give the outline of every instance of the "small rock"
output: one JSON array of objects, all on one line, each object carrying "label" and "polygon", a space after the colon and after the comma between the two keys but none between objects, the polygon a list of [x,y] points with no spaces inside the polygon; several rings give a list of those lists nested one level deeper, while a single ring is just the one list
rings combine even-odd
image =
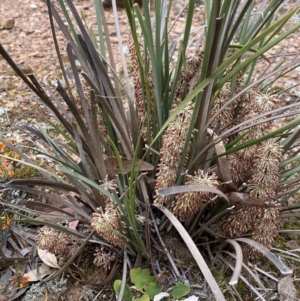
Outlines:
[{"label": "small rock", "polygon": [[48,36],[49,38],[49,32],[46,32],[42,33],[40,37],[43,39],[47,38]]},{"label": "small rock", "polygon": [[34,34],[34,29],[32,28],[27,28],[29,29],[25,29],[25,33],[28,35],[32,34],[33,32]]},{"label": "small rock", "polygon": [[15,19],[14,18],[11,18],[7,19],[0,19],[0,26],[5,29],[10,29],[14,28]]},{"label": "small rock", "polygon": [[290,53],[297,53],[297,49],[293,46],[289,48],[288,51]]},{"label": "small rock", "polygon": [[289,276],[288,276],[281,279],[278,284],[278,288],[279,300],[282,301],[295,301],[295,287],[293,283],[292,278]]},{"label": "small rock", "polygon": [[293,73],[293,70],[290,74],[290,77],[294,79],[297,79],[299,75],[300,74],[294,71]]},{"label": "small rock", "polygon": [[180,11],[184,8],[183,7],[180,3],[176,3],[178,4],[175,4],[175,8],[179,11]]},{"label": "small rock", "polygon": [[111,43],[118,43],[118,38],[116,37],[111,37],[110,39]]},{"label": "small rock", "polygon": [[36,9],[38,8],[36,4],[31,3],[29,6],[29,10],[32,11],[38,10]]},{"label": "small rock", "polygon": [[293,240],[289,240],[291,241],[288,241],[286,245],[288,245],[286,246],[293,250],[298,249],[300,248],[297,242],[298,241]]}]

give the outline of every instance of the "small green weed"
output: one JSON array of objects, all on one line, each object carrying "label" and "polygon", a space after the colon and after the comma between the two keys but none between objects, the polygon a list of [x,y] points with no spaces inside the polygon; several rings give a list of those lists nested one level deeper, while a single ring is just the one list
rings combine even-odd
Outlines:
[{"label": "small green weed", "polygon": [[[129,287],[126,283],[125,286],[123,295],[122,300],[127,301],[135,300],[136,301],[147,301],[154,300],[154,297],[160,293],[162,293],[162,287],[158,283],[155,277],[150,275],[149,269],[136,268],[130,271],[130,281],[135,286]],[[189,286],[185,284],[178,282],[176,285],[170,288],[170,294],[166,293],[165,294],[170,296],[174,299],[178,299],[183,297],[189,294],[190,290]],[[115,280],[114,285],[114,290],[117,295],[119,295],[121,290],[122,282],[121,280]],[[138,298],[134,298],[132,292],[132,288],[143,295]]]}]

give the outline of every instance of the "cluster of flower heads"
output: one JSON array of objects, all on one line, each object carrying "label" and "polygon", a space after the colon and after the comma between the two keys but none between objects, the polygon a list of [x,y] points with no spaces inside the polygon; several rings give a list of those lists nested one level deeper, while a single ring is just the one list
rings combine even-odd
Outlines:
[{"label": "cluster of flower heads", "polygon": [[[279,182],[279,170],[282,153],[280,142],[275,139],[270,139],[237,152],[229,156],[233,172],[233,182],[238,188],[243,183],[247,184],[245,192],[258,199],[263,202],[267,202],[275,197],[276,190],[276,186]],[[277,234],[277,229],[282,226],[283,221],[280,217],[281,206],[277,203],[276,206],[266,208],[258,206],[250,206],[242,208],[238,206],[229,213],[223,217],[221,221],[217,226],[221,228],[216,232],[229,237],[242,235],[250,232],[252,238],[266,247],[270,249],[273,241]],[[239,109],[235,111],[243,118],[238,122],[249,121],[250,128],[239,133],[239,135],[247,134],[241,139],[240,143],[266,135],[270,130],[273,122],[266,120],[270,115],[258,118],[255,117],[268,112],[277,107],[278,99],[276,95],[262,94],[256,90],[248,92],[247,99],[243,99],[240,103],[236,103]],[[246,246],[245,250],[250,257],[254,258],[259,255],[258,251],[251,247]],[[215,229],[216,225],[212,225],[212,230]]]},{"label": "cluster of flower heads", "polygon": [[[211,193],[205,192],[187,192],[189,193],[180,194],[176,195],[175,199],[172,204],[172,210],[176,217],[177,216],[180,221],[185,221],[192,217],[193,215],[198,213],[201,209],[203,205],[210,201],[213,196]],[[200,170],[193,175],[187,175],[185,183],[187,185],[195,185],[206,186],[216,188],[219,186],[219,182],[215,173],[206,173]]]},{"label": "cluster of flower heads", "polygon": [[[179,113],[169,125],[164,134],[163,139],[163,144],[160,150],[160,160],[158,172],[157,174],[156,189],[175,186],[178,175],[178,170],[189,127],[195,103],[191,102]],[[175,99],[172,107],[171,114],[176,110],[178,105],[180,102],[197,81],[202,60],[202,53],[198,52],[187,61],[185,70],[181,72],[177,88],[175,92]],[[169,202],[169,197],[156,197],[155,204],[160,205],[164,205]],[[175,213],[176,214],[180,205],[178,202]]]},{"label": "cluster of flower heads", "polygon": [[[240,144],[250,140],[262,137],[270,132],[273,124],[268,113],[278,107],[278,95],[263,94],[256,88],[248,91],[230,102],[231,97],[244,89],[242,74],[238,74],[236,81],[227,83],[215,94],[210,106],[209,118],[213,118],[209,128],[214,129],[220,127],[226,130],[236,126],[240,127],[240,132],[228,135],[221,140],[224,145],[230,141],[240,136]],[[232,173],[233,187],[239,188],[245,183],[244,192],[266,204],[274,200],[279,179],[279,166],[282,159],[282,151],[279,140],[271,139],[246,148],[228,156]],[[274,207],[251,206],[243,207],[238,206],[216,223],[211,225],[211,229],[220,235],[229,237],[250,233],[253,239],[270,249],[279,228],[283,222],[280,216],[281,206],[276,202]],[[179,176],[179,168],[194,105],[191,101],[174,119],[168,126],[163,135],[163,144],[160,150],[160,160],[156,177],[156,189],[165,188],[175,186]],[[211,200],[211,194],[204,192],[190,192],[176,195],[172,200],[172,205],[169,197],[155,196],[154,203],[158,205],[170,205],[170,209],[180,221],[184,222],[200,211],[204,204]],[[171,113],[176,110],[181,101],[193,88],[193,83],[197,82],[202,60],[202,53],[200,49],[195,55],[186,61],[186,65],[180,76],[173,103]],[[134,74],[135,97],[139,118],[142,123],[147,120],[145,105],[143,99],[138,60],[132,43],[131,52]],[[202,185],[218,188],[226,192],[226,187],[219,185],[222,181],[215,173],[198,170],[194,175],[185,175],[185,185]],[[252,258],[258,255],[256,251],[248,246],[247,251]],[[183,166],[182,173],[187,171]]]},{"label": "cluster of flower heads", "polygon": [[[217,92],[214,99],[213,99],[211,108],[209,114],[209,118],[212,119],[210,126],[211,129],[215,129],[219,125],[227,128],[230,124],[235,125],[239,122],[241,122],[240,118],[241,114],[237,114],[240,110],[239,111],[241,104],[249,102],[249,93],[245,93],[241,98],[241,96],[236,98],[232,101],[229,101],[232,95],[237,94],[243,90],[244,86],[242,79],[237,79],[236,84],[233,92],[233,88],[230,82],[225,83],[223,87]],[[225,145],[229,140],[227,136],[222,140]]]},{"label": "cluster of flower heads", "polygon": [[56,229],[47,226],[43,226],[38,232],[35,239],[36,239],[36,244],[40,249],[49,251],[49,252],[57,255],[61,255],[65,253],[69,248],[71,244],[71,240],[69,236],[64,232],[59,231]]},{"label": "cluster of flower heads", "polygon": [[[279,98],[275,95],[262,94],[257,90],[249,91],[241,97],[236,98],[233,102],[228,103],[231,95],[240,92],[243,88],[242,80],[236,80],[235,91],[232,91],[231,84],[227,83],[218,93],[212,103],[210,118],[218,111],[218,116],[214,120],[213,129],[219,123],[221,127],[229,129],[244,122],[243,126],[248,125],[246,129],[241,131],[238,135],[243,135],[239,143],[243,143],[249,140],[267,135],[273,125],[271,121],[267,120],[271,115],[266,113],[277,108]],[[236,187],[240,187],[244,183],[248,184],[245,192],[263,202],[267,202],[275,197],[276,186],[279,182],[279,166],[282,155],[282,150],[279,142],[273,138],[227,156],[233,172],[233,182]],[[253,239],[270,249],[278,228],[283,224],[280,215],[281,206],[277,203],[274,207],[250,206],[242,208],[238,206],[219,221],[210,226],[213,231],[219,228],[216,232],[220,235],[230,237],[250,233]],[[174,186],[178,178],[178,170],[191,118],[194,103],[190,103],[182,112],[175,117],[166,130],[163,137],[163,145],[160,151],[160,161],[157,176],[156,189]],[[212,196],[206,192],[192,192],[175,195],[170,208],[180,221],[185,221],[201,210],[204,204],[208,202]],[[201,169],[193,175],[186,175],[185,185],[204,185],[221,189],[220,180],[214,173],[205,173]],[[174,102],[172,110],[177,108],[178,103],[189,89],[184,73],[181,74],[183,85],[178,87],[176,94],[178,101]],[[166,205],[171,198],[158,196],[155,200],[156,205]],[[253,248],[245,248],[251,258],[258,255]],[[188,75],[190,82],[196,70],[190,67]],[[222,142],[226,143],[237,136],[232,137],[229,136]],[[258,117],[262,114],[266,115],[262,117]]]},{"label": "cluster of flower heads", "polygon": [[[129,51],[131,59],[132,65],[132,76],[135,94],[135,103],[138,113],[138,122],[142,125],[141,130],[143,139],[147,141],[147,134],[153,135],[153,131],[146,130],[150,125],[150,129],[153,129],[154,117],[154,93],[153,95],[154,88],[152,72],[150,68],[146,70],[144,68],[143,73],[144,71],[145,75],[143,79],[146,86],[148,94],[147,99],[149,100],[145,106],[142,84],[140,73],[140,69],[139,60],[137,54],[136,47],[132,39],[129,46]],[[139,44],[141,56],[144,54],[144,50],[142,46],[141,36],[138,32],[139,40]],[[152,140],[153,137],[148,137]]]},{"label": "cluster of flower heads", "polygon": [[[3,180],[12,178],[14,175],[14,168],[13,161],[9,160],[9,158],[6,158],[0,157],[0,179]],[[18,154],[8,149],[7,148],[3,142],[0,142],[0,154],[6,156],[6,157],[10,157],[15,159],[19,159],[20,158]]]},{"label": "cluster of flower heads", "polygon": [[[125,245],[124,237],[125,223],[121,220],[120,215],[116,207],[113,203],[109,198],[102,194],[101,196],[104,198],[105,205],[105,209],[101,208],[97,208],[97,212],[93,213],[92,218],[91,225],[103,239],[115,246],[124,247]],[[116,179],[109,180],[107,177],[100,186],[108,191],[115,190],[117,188]]]},{"label": "cluster of flower heads", "polygon": [[[189,104],[180,114],[178,114],[175,118],[170,124],[166,130],[163,139],[163,145],[160,151],[160,157],[159,170],[157,174],[156,189],[170,187],[175,186],[177,178],[177,174],[188,130],[192,114],[193,104]],[[157,197],[155,200],[155,204],[160,205],[164,205],[169,201],[169,197]]]},{"label": "cluster of flower heads", "polygon": [[125,247],[124,237],[123,239],[125,224],[121,221],[117,210],[111,202],[106,204],[105,210],[98,208],[98,212],[93,213],[91,225],[104,240],[116,246],[121,247]]},{"label": "cluster of flower heads", "polygon": [[[247,125],[251,126],[247,131],[247,135],[241,139],[240,143],[243,143],[249,140],[259,138],[267,134],[270,130],[273,124],[272,120],[265,122],[269,115],[262,117],[264,118],[254,119],[261,114],[266,113],[276,108],[279,100],[277,95],[272,95],[262,94],[255,90],[249,92],[249,98],[247,102],[243,102],[239,111],[239,115],[244,117],[240,122],[248,121]],[[254,145],[249,147],[231,155],[230,158],[235,176],[234,180],[237,185],[241,184],[248,175],[248,170],[253,168],[253,161],[256,155],[259,154],[258,149],[259,145]],[[239,134],[241,135],[245,133],[245,130]]]},{"label": "cluster of flower heads", "polygon": [[103,247],[99,248],[97,248],[94,254],[94,259],[93,263],[98,267],[100,268],[104,268],[105,271],[107,271],[111,269],[111,265],[114,260],[115,262],[117,256],[115,252],[110,252],[112,251],[107,250]]},{"label": "cluster of flower heads", "polygon": [[173,108],[177,106],[194,87],[197,83],[200,72],[199,72],[203,58],[203,54],[201,49],[198,51],[187,60],[185,68],[181,71],[177,87],[175,93],[174,100],[174,104]]}]

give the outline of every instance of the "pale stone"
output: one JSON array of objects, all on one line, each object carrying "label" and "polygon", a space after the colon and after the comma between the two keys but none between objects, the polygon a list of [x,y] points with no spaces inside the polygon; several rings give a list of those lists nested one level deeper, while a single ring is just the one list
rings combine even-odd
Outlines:
[{"label": "pale stone", "polygon": [[31,3],[29,6],[29,10],[32,11],[38,10],[36,9],[38,8],[36,4]]}]

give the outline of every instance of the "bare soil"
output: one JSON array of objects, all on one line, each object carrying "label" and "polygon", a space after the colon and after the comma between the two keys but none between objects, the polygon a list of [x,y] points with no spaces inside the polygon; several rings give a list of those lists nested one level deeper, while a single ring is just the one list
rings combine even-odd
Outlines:
[{"label": "bare soil", "polygon": [[[61,76],[58,61],[56,55],[51,33],[46,4],[41,0],[1,0],[0,5],[0,19],[14,19],[15,23],[13,28],[8,30],[0,28],[0,40],[1,44],[25,73],[33,73],[40,80],[49,84],[55,78]],[[29,123],[38,118],[37,112],[41,109],[36,97],[14,73],[7,64],[4,59],[0,55],[0,108],[4,108],[7,112],[9,120],[0,126],[0,132],[13,132],[19,124],[25,121]],[[93,0],[74,0],[75,7],[84,14],[87,26],[92,25],[96,30],[96,21]],[[106,16],[109,29],[110,37],[116,57],[116,68],[118,73],[122,73],[122,69],[120,60],[115,25],[111,9],[106,9]],[[300,45],[300,39],[297,39],[297,34],[293,34],[284,42],[275,46],[268,54],[269,59],[279,54],[287,43],[292,44],[288,52],[292,55],[297,53]],[[123,46],[125,53],[129,44],[131,35],[125,11],[124,9],[119,9],[118,15],[122,34]],[[286,90],[300,82],[300,70],[296,69],[277,81],[275,85]],[[183,14],[177,21],[170,34],[170,40],[177,38],[182,32],[185,20]],[[170,19],[175,20],[177,16],[187,2],[187,0],[175,0]],[[196,9],[195,15],[193,23],[193,29],[203,25],[203,8],[199,5]],[[58,38],[61,52],[64,60],[67,60],[65,49],[66,42],[62,34],[58,31]],[[300,93],[299,87],[295,87],[288,92],[284,97],[289,98],[299,97]],[[197,47],[197,43],[193,43],[190,49],[191,53]],[[262,62],[262,71],[266,66],[266,62]],[[298,14],[292,22],[298,22],[297,18]]]}]

